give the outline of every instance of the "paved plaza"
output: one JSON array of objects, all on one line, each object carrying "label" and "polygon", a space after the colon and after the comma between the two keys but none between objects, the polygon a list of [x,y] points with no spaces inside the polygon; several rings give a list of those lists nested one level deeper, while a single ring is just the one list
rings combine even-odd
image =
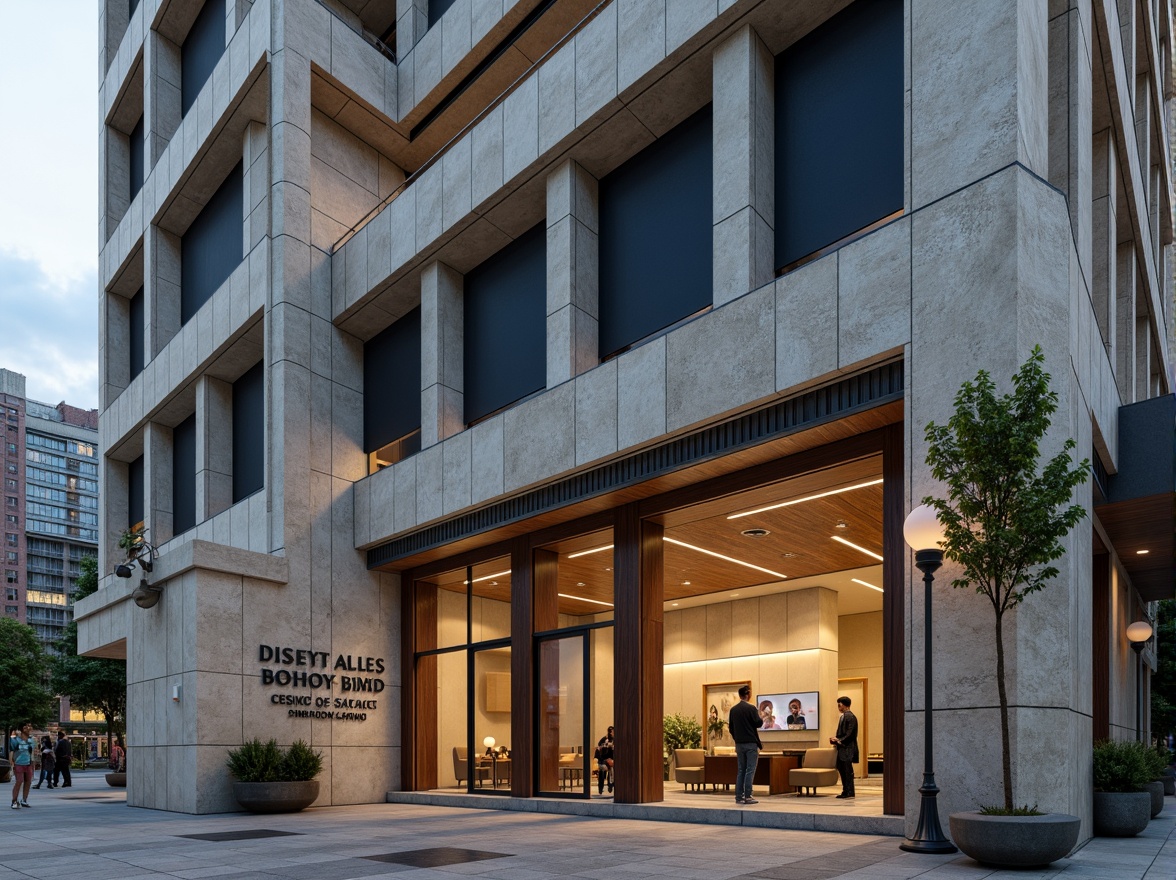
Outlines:
[{"label": "paved plaza", "polygon": [[73,789],[32,791],[31,809],[4,810],[0,822],[0,880],[154,880],[163,878],[236,880],[343,880],[389,876],[411,880],[438,880],[470,876],[508,880],[544,880],[548,878],[630,878],[668,876],[683,880],[873,878],[887,880],[951,878],[1104,878],[1108,880],[1171,880],[1176,877],[1176,800],[1138,838],[1123,840],[1097,838],[1046,871],[1000,872],[985,868],[963,856],[918,856],[898,850],[898,837],[604,818],[541,812],[498,811],[409,804],[387,804],[319,808],[292,815],[227,814],[196,816],[126,807],[124,790],[108,788],[100,772],[76,773]]}]

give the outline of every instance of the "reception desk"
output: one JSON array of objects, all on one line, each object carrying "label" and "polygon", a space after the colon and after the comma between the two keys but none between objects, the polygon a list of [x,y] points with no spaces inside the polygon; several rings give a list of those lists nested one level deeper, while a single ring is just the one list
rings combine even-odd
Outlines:
[{"label": "reception desk", "polygon": [[[786,793],[792,789],[788,784],[788,770],[801,767],[804,752],[799,751],[792,753],[760,753],[753,779],[753,785],[767,786],[771,795]],[[732,755],[706,755],[704,759],[704,784],[729,786],[735,784],[737,769],[737,757]]]}]

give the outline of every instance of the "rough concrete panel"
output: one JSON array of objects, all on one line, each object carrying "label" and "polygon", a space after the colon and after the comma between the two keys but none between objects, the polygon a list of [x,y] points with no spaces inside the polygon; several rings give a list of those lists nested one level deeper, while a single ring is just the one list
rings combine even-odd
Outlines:
[{"label": "rough concrete panel", "polygon": [[837,254],[831,254],[791,272],[776,280],[777,313],[776,347],[776,385],[778,391],[784,391],[835,371],[838,365],[838,275]]},{"label": "rough concrete panel", "polygon": [[504,490],[510,492],[574,467],[575,456],[573,431],[575,404],[574,383],[565,384],[520,404],[503,414],[504,473]]},{"label": "rough concrete panel", "polygon": [[618,446],[622,450],[645,442],[665,433],[667,429],[667,416],[666,337],[663,336],[642,345],[618,358],[618,396],[617,419]]},{"label": "rough concrete panel", "polygon": [[882,352],[905,345],[911,338],[910,292],[911,276],[911,222],[909,217],[904,217],[842,248],[838,253],[838,358],[840,367],[846,367]]}]

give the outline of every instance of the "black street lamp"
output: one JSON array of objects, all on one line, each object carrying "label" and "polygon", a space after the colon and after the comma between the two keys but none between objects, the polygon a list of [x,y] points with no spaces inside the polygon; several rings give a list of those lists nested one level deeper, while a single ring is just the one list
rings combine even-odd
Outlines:
[{"label": "black street lamp", "polygon": [[900,845],[901,850],[930,854],[950,854],[958,851],[943,832],[938,813],[936,800],[939,790],[935,782],[933,763],[932,660],[932,599],[933,573],[941,567],[944,555],[941,547],[944,537],[935,509],[927,505],[921,505],[913,510],[904,522],[904,539],[915,552],[915,564],[924,573],[925,597],[924,653],[925,759],[923,783],[919,790],[921,795],[919,816],[915,832]]},{"label": "black street lamp", "polygon": [[1145,620],[1140,620],[1129,625],[1126,630],[1126,635],[1137,657],[1136,718],[1136,727],[1137,741],[1143,742],[1144,688],[1144,678],[1142,658],[1142,652],[1146,644],[1152,638],[1153,630],[1149,622]]}]

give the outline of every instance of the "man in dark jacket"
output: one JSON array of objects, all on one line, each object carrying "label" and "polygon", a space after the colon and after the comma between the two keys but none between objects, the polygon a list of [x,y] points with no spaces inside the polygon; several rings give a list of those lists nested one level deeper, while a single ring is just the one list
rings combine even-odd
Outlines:
[{"label": "man in dark jacket", "polygon": [[70,770],[71,760],[71,746],[65,732],[58,730],[58,739],[54,751],[56,760],[54,770],[54,784],[56,785],[59,777],[64,779],[60,787],[71,787],[72,783]]},{"label": "man in dark jacket", "polygon": [[740,701],[729,712],[728,727],[730,734],[736,745],[737,767],[735,799],[737,804],[751,805],[759,802],[752,795],[752,784],[758,759],[758,752],[762,745],[757,731],[763,724],[763,720],[758,710],[750,701],[751,687],[745,684],[738,691]]},{"label": "man in dark jacket", "polygon": [[595,753],[595,757],[597,761],[598,789],[598,794],[603,795],[605,785],[607,781],[608,792],[613,793],[613,770],[615,750],[614,727],[609,726],[605,735],[598,742]]},{"label": "man in dark jacket", "polygon": [[837,751],[836,766],[841,779],[843,790],[836,798],[855,798],[855,793],[853,764],[859,760],[859,753],[857,741],[857,733],[858,727],[855,715],[850,711],[851,699],[847,696],[840,696],[836,702],[840,717],[836,735],[830,738],[830,744],[834,745]]}]

